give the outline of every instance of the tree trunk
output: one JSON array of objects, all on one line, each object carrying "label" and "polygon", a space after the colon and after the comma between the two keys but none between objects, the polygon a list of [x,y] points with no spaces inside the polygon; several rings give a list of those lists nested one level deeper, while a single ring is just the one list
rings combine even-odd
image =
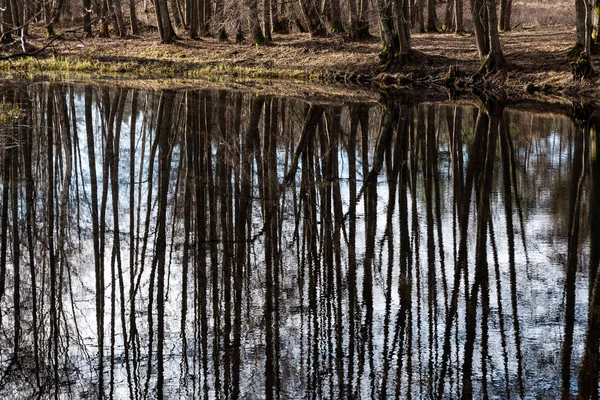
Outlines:
[{"label": "tree trunk", "polygon": [[581,0],[584,4],[585,10],[585,33],[584,50],[585,54],[589,57],[591,64],[591,59],[592,33],[593,29],[592,20],[592,6],[589,0]]},{"label": "tree trunk", "polygon": [[129,0],[130,18],[131,27],[131,31],[132,35],[136,36],[139,35],[138,19],[137,16],[136,11],[135,0]]},{"label": "tree trunk", "polygon": [[180,29],[184,27],[183,17],[179,4],[179,0],[171,0],[171,9],[173,17],[173,22],[176,27]]},{"label": "tree trunk", "polygon": [[124,37],[127,33],[124,22],[121,4],[121,0],[115,0],[114,3],[114,11],[116,22],[116,32],[119,37]]},{"label": "tree trunk", "polygon": [[436,0],[427,0],[427,12],[428,16],[427,21],[427,31],[430,32],[438,32],[436,25],[437,20],[436,11]]},{"label": "tree trunk", "polygon": [[85,33],[86,37],[88,37],[88,38],[92,37],[91,16],[91,0],[82,0],[83,14],[83,29]]},{"label": "tree trunk", "polygon": [[490,48],[488,38],[486,34],[486,28],[483,23],[482,18],[481,10],[484,10],[484,0],[471,0],[471,10],[472,14],[474,31],[476,38],[477,47],[480,60],[483,61],[489,52]]},{"label": "tree trunk", "polygon": [[594,14],[596,21],[594,29],[593,37],[595,41],[596,44],[600,43],[600,37],[599,39],[600,29],[600,0],[596,0],[595,3],[594,10]]},{"label": "tree trunk", "polygon": [[224,31],[225,27],[224,28],[225,20],[225,9],[224,0],[216,0],[215,5],[215,15],[217,26],[219,30],[223,29]]},{"label": "tree trunk", "polygon": [[498,23],[496,4],[495,0],[486,0],[486,4],[488,16],[488,26],[490,49],[486,62],[486,68],[487,72],[494,72],[503,67],[505,63],[506,63],[502,52],[499,38]]},{"label": "tree trunk", "polygon": [[425,31],[424,13],[425,9],[425,0],[417,0],[417,12],[418,18],[417,16],[419,28],[419,33],[424,33]]},{"label": "tree trunk", "polygon": [[161,39],[161,43],[167,44],[171,43],[175,40],[176,36],[170,20],[168,7],[167,0],[154,0],[155,4],[155,9],[158,26]]},{"label": "tree trunk", "polygon": [[266,44],[266,39],[260,25],[260,20],[258,16],[258,0],[247,0],[243,3],[246,5],[249,20],[248,20],[252,36],[253,43],[258,46]]},{"label": "tree trunk", "polygon": [[358,13],[356,0],[348,0],[348,15],[349,19],[348,30],[349,30],[348,34],[351,39],[356,40],[358,37],[358,29],[359,31],[358,22]]},{"label": "tree trunk", "polygon": [[[600,271],[599,267],[600,261],[600,237],[597,232],[600,225],[600,209],[598,201],[600,200],[600,164],[597,156],[592,156],[590,170],[591,180],[589,221],[590,225],[590,258],[589,262],[590,286],[590,300],[587,329],[583,354],[578,379],[578,400],[585,400],[597,397],[598,369],[598,347],[600,335]],[[596,128],[600,128],[600,125],[596,122],[594,127],[589,130],[591,141],[592,154],[597,154],[599,138]]]},{"label": "tree trunk", "polygon": [[370,37],[369,26],[369,0],[361,0],[360,5],[360,11],[358,21],[358,39],[365,39]]},{"label": "tree trunk", "polygon": [[186,10],[188,13],[188,20],[190,28],[190,39],[198,39],[199,21],[199,0],[187,0]]},{"label": "tree trunk", "polygon": [[305,20],[308,25],[311,36],[312,37],[324,36],[326,34],[326,30],[321,20],[320,12],[317,0],[298,0]]},{"label": "tree trunk", "polygon": [[586,27],[586,8],[585,4],[586,0],[575,0],[576,22],[576,40],[575,45],[578,49],[577,53],[584,49],[585,45]]},{"label": "tree trunk", "polygon": [[202,35],[205,36],[210,36],[210,24],[212,17],[212,5],[211,0],[203,0],[200,4],[204,3],[202,8],[203,12],[202,23],[203,21],[202,27],[201,25],[202,31]]},{"label": "tree trunk", "polygon": [[500,10],[500,14],[499,29],[502,31],[511,31],[510,20],[512,5],[512,0],[501,0],[500,5],[501,6]]},{"label": "tree trunk", "polygon": [[[403,64],[407,61],[410,48],[408,22],[408,18],[403,18],[408,8],[407,0],[396,0],[392,3],[385,0],[376,0],[375,7],[376,5],[377,15],[381,29],[381,36],[383,43],[383,49],[380,55],[380,65],[383,70],[389,70],[399,65]],[[396,25],[393,20],[402,21]]]},{"label": "tree trunk", "polygon": [[263,22],[264,38],[267,43],[272,41],[271,31],[272,33],[271,16],[272,0],[263,0]]},{"label": "tree trunk", "polygon": [[10,0],[4,0],[0,1],[0,5],[3,11],[0,12],[1,17],[0,20],[1,24],[0,29],[2,33],[0,42],[5,43],[9,43],[13,41],[12,34],[10,28],[12,24],[12,14],[10,10]]},{"label": "tree trunk", "polygon": [[452,30],[454,16],[452,11],[454,6],[455,2],[454,0],[447,0],[446,4],[445,15],[444,23],[442,27],[443,32],[448,32]]},{"label": "tree trunk", "polygon": [[344,28],[341,19],[340,0],[329,0],[330,18],[330,28],[332,33],[340,33],[344,32]]},{"label": "tree trunk", "polygon": [[454,0],[454,5],[455,5],[454,9],[455,27],[455,33],[459,34],[463,32],[464,31],[463,20],[463,0]]}]

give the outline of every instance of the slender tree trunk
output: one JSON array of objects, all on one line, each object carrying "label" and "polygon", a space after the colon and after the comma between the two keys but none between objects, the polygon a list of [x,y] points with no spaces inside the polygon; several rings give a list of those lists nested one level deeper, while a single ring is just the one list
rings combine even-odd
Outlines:
[{"label": "slender tree trunk", "polygon": [[1,20],[0,19],[1,24],[0,29],[2,34],[0,42],[3,43],[9,43],[13,41],[11,30],[11,26],[13,25],[10,1],[11,0],[2,0],[0,3],[1,12],[0,10]]},{"label": "slender tree trunk", "polygon": [[489,34],[490,50],[487,58],[485,67],[488,72],[494,72],[503,67],[506,63],[501,49],[498,28],[498,24],[496,4],[495,0],[485,0],[488,14],[488,30]]},{"label": "slender tree trunk", "polygon": [[114,0],[113,11],[115,15],[116,24],[115,29],[116,32],[119,37],[123,37],[127,35],[127,31],[125,25],[123,17],[121,2],[121,0]]},{"label": "slender tree trunk", "polygon": [[267,43],[272,41],[272,35],[271,37],[272,27],[271,23],[272,19],[271,13],[272,5],[273,0],[263,0],[263,29],[265,40]]},{"label": "slender tree trunk", "polygon": [[358,15],[357,0],[347,0],[348,8],[348,15],[349,19],[348,28],[348,34],[350,38],[354,40],[358,39],[358,33],[359,29],[358,20]]},{"label": "slender tree trunk", "polygon": [[511,20],[512,0],[501,0],[500,5],[500,16],[499,27],[500,31],[511,31]]},{"label": "slender tree trunk", "polygon": [[202,20],[203,24],[201,26],[203,36],[210,36],[210,25],[212,18],[212,0],[203,0],[201,3],[201,6],[203,2],[203,6],[201,9],[203,15]]},{"label": "slender tree trunk", "polygon": [[454,0],[454,9],[455,29],[455,33],[459,34],[463,32],[464,31],[463,20],[463,0]]},{"label": "slender tree trunk", "polygon": [[181,10],[179,6],[179,0],[172,0],[170,1],[171,7],[171,9],[173,17],[173,22],[176,27],[180,29],[184,27],[183,16],[181,12]]},{"label": "slender tree trunk", "polygon": [[438,32],[436,24],[437,23],[436,6],[436,0],[427,0],[427,12],[428,16],[427,21],[427,31],[430,32]]},{"label": "slender tree trunk", "polygon": [[[82,0],[83,14],[83,27],[85,34],[88,38],[92,37],[91,14],[91,0]],[[131,0],[132,2],[135,0]]]},{"label": "slender tree trunk", "polygon": [[157,339],[157,392],[159,400],[164,398],[164,356],[165,334],[165,303],[166,273],[165,269],[166,263],[166,230],[167,210],[171,156],[171,148],[170,143],[172,132],[172,109],[174,101],[174,93],[166,90],[161,96],[159,104],[157,127],[157,136],[159,151],[159,176],[158,199],[158,220],[155,257],[157,258]]},{"label": "slender tree trunk", "polygon": [[186,9],[189,14],[188,20],[190,28],[190,39],[199,39],[198,33],[199,29],[199,12],[200,0],[187,0],[187,4]]},{"label": "slender tree trunk", "polygon": [[419,33],[424,33],[425,31],[425,21],[424,17],[425,7],[425,0],[416,0],[417,10],[417,16],[419,29]]},{"label": "slender tree trunk", "polygon": [[[129,0],[130,21],[131,27],[131,34],[135,36],[139,35],[139,27],[136,9],[136,1],[134,0]],[[85,0],[88,1],[90,0]]]},{"label": "slender tree trunk", "polygon": [[455,6],[455,1],[453,0],[447,0],[446,3],[445,14],[444,23],[442,27],[443,32],[448,32],[452,30],[453,26],[454,16],[452,11]]},{"label": "slender tree trunk", "polygon": [[600,225],[600,164],[597,154],[600,136],[596,129],[600,126],[597,122],[594,128],[590,129],[590,143],[592,157],[590,171],[591,178],[590,203],[590,256],[589,260],[590,286],[590,302],[587,328],[583,355],[579,372],[578,385],[579,392],[577,400],[598,399],[598,363],[599,353],[598,349],[600,334],[600,271],[599,267],[600,261],[600,236],[598,232]]},{"label": "slender tree trunk", "polygon": [[576,39],[575,43],[576,47],[578,47],[580,51],[585,48],[586,34],[586,6],[587,0],[575,0],[576,24]]},{"label": "slender tree trunk", "polygon": [[591,64],[592,37],[593,26],[592,23],[592,6],[590,0],[581,0],[584,4],[585,10],[585,32],[584,51],[588,58]]},{"label": "slender tree trunk", "polygon": [[358,21],[358,39],[365,39],[370,37],[369,8],[370,0],[360,0],[360,9]]},{"label": "slender tree trunk", "polygon": [[490,48],[488,38],[486,34],[486,28],[482,20],[482,12],[485,13],[484,9],[486,0],[471,0],[471,8],[473,20],[473,26],[476,38],[477,45],[479,57],[482,62],[489,52]]}]

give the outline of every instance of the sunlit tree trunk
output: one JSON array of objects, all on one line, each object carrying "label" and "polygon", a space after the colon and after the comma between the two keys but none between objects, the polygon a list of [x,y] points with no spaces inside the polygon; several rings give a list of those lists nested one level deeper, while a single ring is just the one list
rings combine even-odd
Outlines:
[{"label": "sunlit tree trunk", "polygon": [[489,51],[486,67],[487,71],[495,71],[503,67],[505,63],[505,60],[501,48],[498,29],[497,9],[495,0],[485,0],[488,14],[488,28],[490,47],[490,53]]},{"label": "sunlit tree trunk", "polygon": [[383,49],[380,55],[380,64],[383,70],[387,70],[403,64],[408,60],[408,56],[410,49],[410,40],[408,26],[408,18],[405,18],[405,12],[408,8],[407,0],[396,0],[392,3],[385,0],[376,0],[375,6],[377,10],[377,14],[380,24]]},{"label": "sunlit tree trunk", "polygon": [[471,0],[471,8],[473,20],[473,24],[476,38],[479,56],[482,63],[479,72],[481,74],[493,73],[502,68],[506,64],[501,48],[499,36],[496,2],[493,0]]}]

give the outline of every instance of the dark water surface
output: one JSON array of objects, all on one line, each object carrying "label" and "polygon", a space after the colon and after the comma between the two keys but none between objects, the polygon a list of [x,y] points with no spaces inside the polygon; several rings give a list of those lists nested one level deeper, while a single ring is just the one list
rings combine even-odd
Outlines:
[{"label": "dark water surface", "polygon": [[0,132],[0,398],[230,399],[558,398],[596,389],[599,318],[588,321],[588,304],[599,261],[599,184],[594,126],[600,126],[587,110],[575,107],[577,118],[555,114],[537,114],[490,103],[409,103],[408,97],[382,97],[380,103],[325,103],[228,91],[190,90],[143,91],[111,87],[34,84],[23,88],[4,88]]}]

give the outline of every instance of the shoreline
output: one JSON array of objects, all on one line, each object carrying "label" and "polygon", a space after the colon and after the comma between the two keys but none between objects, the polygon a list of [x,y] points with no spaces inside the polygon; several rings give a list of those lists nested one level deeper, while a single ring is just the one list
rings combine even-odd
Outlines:
[{"label": "shoreline", "polygon": [[[380,43],[376,37],[362,42],[350,42],[342,34],[319,38],[310,38],[308,34],[275,35],[272,45],[257,47],[248,43],[219,42],[215,37],[193,40],[181,37],[176,43],[168,45],[161,44],[148,34],[133,38],[87,39],[65,35],[35,56],[16,57],[0,61],[0,72],[5,80],[18,79],[74,79],[171,80],[175,81],[199,79],[222,84],[249,80],[287,82],[316,85],[343,84],[351,91],[353,87],[360,90],[417,85],[435,89],[491,95],[501,100],[515,101],[524,98],[528,99],[554,97],[595,103],[600,101],[599,71],[587,81],[573,81],[568,53],[570,43],[574,41],[574,29],[569,27],[536,27],[519,29],[501,34],[504,55],[508,63],[506,69],[477,81],[472,79],[480,66],[473,34],[431,33],[413,34],[411,61],[397,71],[381,73],[378,67]],[[40,27],[34,27],[28,40],[31,51],[41,50],[46,40]],[[6,58],[18,52],[15,45],[0,47],[0,56]],[[598,70],[598,55],[593,55],[592,60]]]}]

